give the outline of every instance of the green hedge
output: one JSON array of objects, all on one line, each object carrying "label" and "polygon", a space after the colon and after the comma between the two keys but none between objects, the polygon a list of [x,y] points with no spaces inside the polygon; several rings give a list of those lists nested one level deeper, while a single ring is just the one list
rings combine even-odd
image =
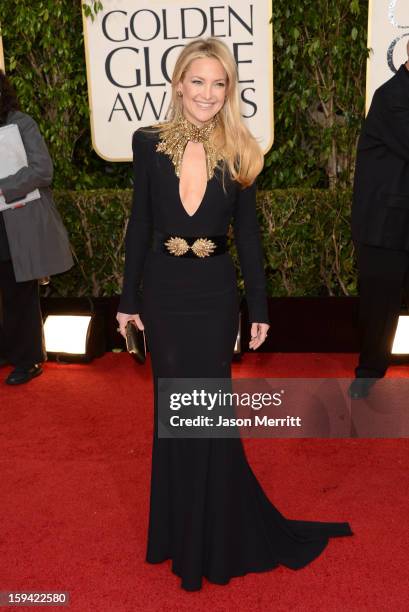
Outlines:
[{"label": "green hedge", "polygon": [[353,247],[350,232],[350,215],[351,191],[309,190],[290,189],[259,192],[259,219],[262,230],[269,295],[274,296],[335,296],[356,294],[356,274]]},{"label": "green hedge", "polygon": [[[351,192],[345,191],[289,189],[291,190],[258,191],[258,211],[263,240],[269,296],[335,296],[356,294],[356,275],[349,223]],[[131,202],[131,190],[93,190],[87,191],[58,191],[54,193],[56,203],[69,233],[76,263],[75,267],[65,274],[53,277],[52,283],[46,291],[48,295],[71,296],[89,295],[94,297],[116,295],[120,290],[123,265],[125,229]],[[234,241],[230,241],[230,250],[237,266],[238,262]],[[238,267],[239,287],[243,290],[243,282]]]}]

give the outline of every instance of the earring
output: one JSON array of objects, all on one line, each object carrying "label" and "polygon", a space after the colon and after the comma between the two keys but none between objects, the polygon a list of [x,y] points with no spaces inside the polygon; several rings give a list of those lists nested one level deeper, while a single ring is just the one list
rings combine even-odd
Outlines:
[{"label": "earring", "polygon": [[177,95],[180,97],[182,97],[182,93],[179,89],[177,92]]}]

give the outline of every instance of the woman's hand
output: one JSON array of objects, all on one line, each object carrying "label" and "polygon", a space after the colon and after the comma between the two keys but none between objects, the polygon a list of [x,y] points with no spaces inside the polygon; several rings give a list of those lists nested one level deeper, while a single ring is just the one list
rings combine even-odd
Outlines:
[{"label": "woman's hand", "polygon": [[138,314],[129,314],[118,312],[116,318],[119,324],[118,332],[126,339],[126,326],[129,320],[140,330],[144,330],[144,326]]},{"label": "woman's hand", "polygon": [[265,340],[267,336],[268,328],[269,330],[270,325],[265,323],[258,323],[256,322],[251,324],[251,339],[249,344],[249,348],[256,350]]}]

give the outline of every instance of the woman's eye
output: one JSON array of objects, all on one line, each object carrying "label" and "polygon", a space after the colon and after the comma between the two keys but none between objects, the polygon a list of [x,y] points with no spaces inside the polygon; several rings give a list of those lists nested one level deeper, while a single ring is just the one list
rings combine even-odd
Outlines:
[{"label": "woman's eye", "polygon": [[[198,80],[192,80],[193,85],[194,84],[201,85],[202,83],[202,81]],[[224,82],[220,82],[215,84],[217,85],[215,86],[221,87],[225,87],[225,83]]]}]

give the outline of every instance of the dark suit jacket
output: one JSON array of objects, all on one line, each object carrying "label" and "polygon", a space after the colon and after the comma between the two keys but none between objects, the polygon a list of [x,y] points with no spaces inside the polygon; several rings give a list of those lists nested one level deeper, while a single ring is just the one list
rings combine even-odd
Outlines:
[{"label": "dark suit jacket", "polygon": [[354,242],[387,248],[409,250],[409,72],[403,64],[396,74],[376,90],[358,142],[352,210],[352,235]]}]

